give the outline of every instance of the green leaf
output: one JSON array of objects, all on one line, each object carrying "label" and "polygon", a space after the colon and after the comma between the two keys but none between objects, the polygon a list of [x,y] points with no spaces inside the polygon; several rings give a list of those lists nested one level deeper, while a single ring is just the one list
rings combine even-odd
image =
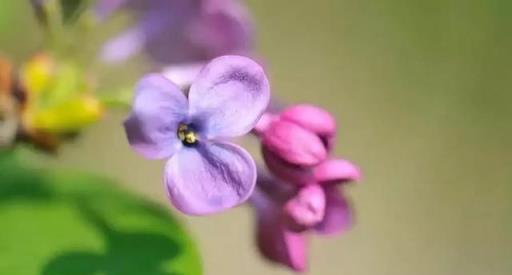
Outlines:
[{"label": "green leaf", "polygon": [[0,153],[0,274],[19,275],[41,274],[46,275],[87,275],[91,274],[114,275],[189,275],[201,274],[201,266],[197,251],[192,241],[183,228],[166,210],[154,204],[120,190],[111,182],[99,177],[74,173],[62,173],[26,168],[19,164],[12,155],[8,155]]}]

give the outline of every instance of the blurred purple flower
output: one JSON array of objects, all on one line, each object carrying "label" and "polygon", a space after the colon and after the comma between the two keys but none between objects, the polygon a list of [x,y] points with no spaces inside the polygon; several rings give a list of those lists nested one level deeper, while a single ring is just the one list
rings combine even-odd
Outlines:
[{"label": "blurred purple flower", "polygon": [[322,180],[302,186],[285,183],[274,177],[266,175],[259,171],[257,187],[250,200],[256,211],[257,217],[257,241],[258,247],[263,256],[271,261],[285,265],[298,272],[306,271],[307,267],[307,239],[309,231],[324,235],[339,234],[349,229],[352,223],[352,213],[348,202],[336,186],[341,183],[358,179],[347,173],[344,178],[339,173],[334,182],[332,175],[328,175]]},{"label": "blurred purple flower", "polygon": [[256,187],[249,201],[255,210],[256,216],[256,242],[259,250],[263,257],[273,262],[283,264],[296,271],[305,271],[307,262],[307,240],[306,235],[289,229],[283,221],[283,217],[281,208],[288,199],[292,197],[295,191],[294,186],[282,183],[262,169],[258,169],[258,177]]},{"label": "blurred purple flower", "polygon": [[100,20],[109,16],[115,11],[121,8],[125,8],[135,13],[137,17],[137,24],[106,43],[103,48],[101,56],[105,61],[113,63],[119,62],[143,50],[147,51],[154,61],[160,65],[167,64],[198,62],[204,62],[216,57],[227,54],[247,55],[251,49],[252,45],[253,28],[248,11],[242,3],[237,0],[101,0],[96,8],[96,12]]},{"label": "blurred purple flower", "polygon": [[305,271],[307,267],[307,235],[289,230],[282,221],[282,217],[278,204],[265,194],[256,189],[251,198],[251,203],[255,206],[257,218],[256,240],[258,248],[263,257],[273,262],[285,265],[296,271]]},{"label": "blurred purple flower", "polygon": [[170,158],[166,164],[164,178],[170,200],[176,208],[187,214],[200,215],[217,212],[238,205],[247,199],[252,192],[256,181],[256,170],[254,160],[245,150],[236,145],[221,139],[239,136],[250,132],[269,103],[270,94],[268,81],[262,68],[249,58],[238,56],[223,56],[214,59],[203,68],[191,86],[187,98],[179,88],[162,75],[149,75],[142,79],[137,86],[131,115],[125,122],[124,126],[129,142],[135,151],[150,159]]}]

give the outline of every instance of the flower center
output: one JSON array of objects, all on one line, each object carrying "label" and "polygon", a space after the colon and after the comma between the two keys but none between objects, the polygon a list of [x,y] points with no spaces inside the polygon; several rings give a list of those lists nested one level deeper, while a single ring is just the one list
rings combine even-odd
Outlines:
[{"label": "flower center", "polygon": [[177,136],[182,142],[185,146],[190,146],[194,145],[199,141],[198,136],[196,132],[188,125],[184,124],[180,124],[178,128]]}]

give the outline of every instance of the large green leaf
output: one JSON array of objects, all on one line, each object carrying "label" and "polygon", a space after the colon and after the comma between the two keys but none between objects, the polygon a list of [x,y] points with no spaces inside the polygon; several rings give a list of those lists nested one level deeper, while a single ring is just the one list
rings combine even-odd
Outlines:
[{"label": "large green leaf", "polygon": [[0,154],[0,274],[19,275],[41,274],[46,275],[87,275],[92,274],[115,275],[176,275],[201,274],[201,267],[197,252],[191,240],[182,227],[167,211],[153,204],[120,190],[111,182],[102,178],[74,173],[57,173],[49,171],[25,168],[12,158]]}]

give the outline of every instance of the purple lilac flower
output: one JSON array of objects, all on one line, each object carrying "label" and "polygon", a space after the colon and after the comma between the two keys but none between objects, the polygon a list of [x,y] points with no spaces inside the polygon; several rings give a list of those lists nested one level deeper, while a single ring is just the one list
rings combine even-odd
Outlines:
[{"label": "purple lilac flower", "polygon": [[341,172],[337,173],[336,177],[332,174],[325,174],[326,177],[316,182],[300,186],[284,182],[270,175],[264,175],[260,172],[256,190],[250,200],[256,211],[257,217],[257,244],[262,255],[269,260],[287,266],[296,271],[301,272],[307,269],[308,236],[310,232],[322,235],[330,235],[339,234],[349,229],[352,223],[352,213],[349,203],[337,187],[341,183],[357,180],[351,173],[344,174]]},{"label": "purple lilac flower", "polygon": [[213,213],[238,205],[247,199],[252,192],[256,181],[256,170],[254,160],[245,150],[235,144],[229,143],[225,139],[243,135],[251,131],[269,103],[270,94],[268,81],[262,68],[249,58],[238,56],[223,56],[214,59],[203,68],[192,84],[187,97],[177,86],[162,75],[153,74],[145,77],[137,84],[132,112],[124,125],[129,142],[135,151],[150,159],[158,159],[169,158],[165,168],[164,179],[170,200],[176,208],[187,214],[198,215]]},{"label": "purple lilac flower", "polygon": [[234,54],[247,55],[252,47],[253,28],[248,11],[240,1],[236,0],[100,0],[95,10],[100,19],[110,16],[115,11],[122,7],[134,12],[137,18],[137,24],[110,40],[104,45],[101,56],[105,61],[114,63],[122,61],[144,49],[157,64],[169,64],[197,62],[204,62],[216,57],[227,54]]}]

